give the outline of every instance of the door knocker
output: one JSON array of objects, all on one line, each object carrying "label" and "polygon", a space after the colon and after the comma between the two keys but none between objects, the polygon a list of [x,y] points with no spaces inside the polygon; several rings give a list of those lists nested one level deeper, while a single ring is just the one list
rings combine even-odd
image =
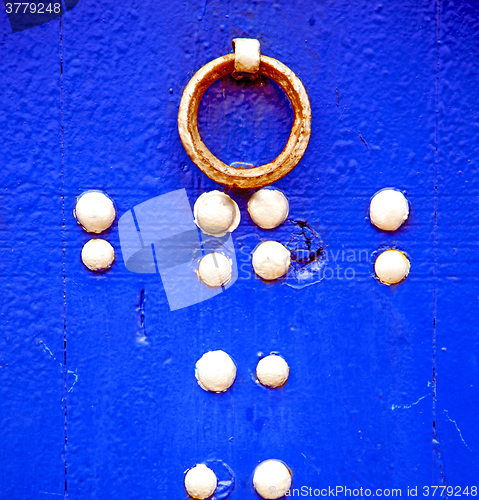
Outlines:
[{"label": "door knocker", "polygon": [[[234,39],[233,43],[234,53],[217,58],[203,66],[193,77],[185,88],[180,104],[178,119],[179,134],[183,145],[190,159],[209,177],[219,183],[232,187],[246,189],[263,187],[283,178],[298,164],[307,148],[311,133],[311,107],[307,93],[300,79],[286,66],[279,61],[260,54],[259,41],[250,39]],[[227,165],[211,153],[202,140],[198,128],[198,109],[203,95],[210,85],[220,78],[231,72],[235,78],[240,78],[245,72],[251,76],[264,75],[278,84],[290,99],[294,112],[294,120],[287,144],[277,158],[270,163],[252,168],[233,167]]]}]

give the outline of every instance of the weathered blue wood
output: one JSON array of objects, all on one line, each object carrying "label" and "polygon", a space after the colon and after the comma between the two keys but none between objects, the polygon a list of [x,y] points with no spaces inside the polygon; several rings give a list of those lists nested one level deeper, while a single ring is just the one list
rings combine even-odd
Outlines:
[{"label": "weathered blue wood", "polygon": [[[0,334],[0,498],[25,500],[47,498],[52,494],[63,495],[65,480],[64,432],[65,396],[72,382],[66,371],[64,360],[64,348],[62,236],[62,169],[60,115],[60,62],[58,48],[59,34],[58,23],[51,24],[17,35],[0,35],[0,165],[0,269],[1,291]],[[2,12],[2,28],[6,26]]]},{"label": "weathered blue wood", "polygon": [[479,403],[478,366],[479,357],[478,332],[475,322],[478,315],[478,284],[479,269],[477,257],[478,226],[477,219],[479,188],[477,173],[477,117],[478,75],[477,66],[470,63],[478,57],[477,34],[479,30],[479,4],[473,1],[455,3],[447,1],[441,5],[440,46],[438,65],[438,137],[437,224],[436,235],[437,239],[436,276],[437,280],[436,339],[437,398],[435,412],[438,460],[443,480],[450,484],[456,484],[464,487],[477,480],[479,468],[477,453],[479,446],[476,412]]},{"label": "weathered blue wood", "polygon": [[[230,4],[215,1],[102,3],[84,0],[58,22],[4,37],[1,58],[3,139],[1,184],[2,274],[6,289],[1,356],[18,370],[13,376],[1,367],[3,441],[1,483],[10,498],[41,498],[40,490],[63,495],[65,479],[69,499],[187,498],[183,488],[184,470],[209,458],[225,461],[236,474],[236,487],[230,498],[256,498],[251,482],[254,467],[267,457],[283,459],[293,471],[294,487],[402,488],[432,485],[472,486],[477,476],[477,382],[476,281],[477,197],[475,127],[477,108],[477,9],[469,3],[337,1]],[[185,309],[170,312],[160,275],[137,275],[124,269],[116,223],[104,236],[114,245],[118,260],[107,274],[97,276],[83,268],[79,252],[89,237],[71,216],[77,195],[88,189],[103,189],[114,199],[119,216],[150,198],[185,187],[192,203],[204,191],[219,188],[192,164],[180,143],[176,122],[181,92],[195,71],[212,59],[231,51],[232,37],[259,37],[263,53],[287,64],[302,79],[311,100],[313,115],[311,143],[300,165],[277,185],[290,199],[291,219],[305,221],[318,232],[330,259],[324,266],[336,276],[299,290],[280,283],[266,284],[253,278],[249,254],[263,238],[288,242],[296,229],[293,222],[268,233],[254,226],[245,211],[249,194],[227,190],[242,208],[242,223],[234,233],[239,279],[226,293]],[[200,129],[209,148],[223,160],[261,163],[275,157],[287,140],[293,112],[281,91],[271,83],[242,84],[226,78],[207,91],[200,110]],[[379,189],[390,185],[405,190],[413,206],[409,222],[397,232],[389,235],[373,228],[366,217],[369,198]],[[238,364],[238,378],[230,391],[221,395],[207,394],[195,384],[194,363],[206,350],[224,349]],[[409,278],[397,287],[382,286],[372,278],[374,254],[384,245],[397,246],[410,256],[412,266]],[[276,392],[263,389],[252,381],[258,353],[280,352],[292,367],[290,381]],[[63,355],[62,237],[65,245],[66,376],[31,339],[43,339],[58,361]],[[23,121],[41,123],[43,149],[22,133]],[[8,104],[12,85],[24,101],[22,113]],[[52,303],[48,314],[24,316],[25,308]],[[49,103],[19,89],[48,91]],[[31,417],[28,423],[10,416],[15,407]],[[38,198],[40,217],[22,217],[22,211],[33,211]],[[59,74],[59,34],[62,38],[63,80]],[[35,171],[31,154],[34,146],[42,156]],[[48,368],[48,384],[34,377]],[[33,434],[46,426],[49,431],[33,442]],[[61,399],[67,390],[65,428]],[[63,85],[63,115],[60,119],[60,81]],[[49,272],[32,262],[52,262]],[[62,454],[64,437],[67,441],[65,474]],[[62,194],[65,200],[65,229],[62,225]],[[354,269],[354,279],[345,279],[345,269]],[[60,130],[64,130],[63,168]],[[42,389],[41,401],[31,397]]]}]

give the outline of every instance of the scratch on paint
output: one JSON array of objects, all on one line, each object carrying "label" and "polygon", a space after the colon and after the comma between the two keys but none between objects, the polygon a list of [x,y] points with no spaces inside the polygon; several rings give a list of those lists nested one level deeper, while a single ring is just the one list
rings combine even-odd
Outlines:
[{"label": "scratch on paint", "polygon": [[447,419],[452,423],[453,423],[455,427],[458,432],[461,439],[464,445],[472,452],[471,448],[468,445],[464,439],[461,431],[458,426],[456,421],[450,418],[448,414],[448,410],[444,410],[446,409],[443,410],[446,415]]},{"label": "scratch on paint", "polygon": [[205,2],[202,14],[197,16],[198,21],[202,21],[206,13],[207,8],[209,1],[210,0],[205,0]]},{"label": "scratch on paint", "polygon": [[[44,352],[49,355],[50,359],[52,359],[56,361],[58,361],[52,352],[44,342],[40,340],[39,343],[40,343],[42,347]],[[70,393],[73,389],[78,380],[77,370],[75,368],[75,371],[69,370],[67,370],[67,373],[72,374],[75,378],[74,382],[68,390]],[[62,370],[63,370],[63,364],[59,361],[59,365]],[[50,493],[53,494],[55,493]]]},{"label": "scratch on paint", "polygon": [[43,491],[39,491],[39,493],[51,495],[64,496],[63,494],[50,492]]},{"label": "scratch on paint", "polygon": [[408,409],[415,405],[416,405],[422,400],[429,396],[431,394],[426,394],[413,403],[408,405],[394,405],[394,403],[391,407],[391,410],[402,409]]},{"label": "scratch on paint", "polygon": [[67,370],[67,373],[72,374],[75,378],[75,379],[72,385],[68,390],[68,392],[71,392],[73,389],[78,380],[78,376],[76,372],[76,369],[75,371],[69,370]]},{"label": "scratch on paint", "polygon": [[145,312],[146,294],[143,288],[140,293],[139,302],[136,308],[136,323],[135,321],[136,338],[137,342],[141,344],[148,345],[147,335],[145,321]]},{"label": "scratch on paint", "polygon": [[[50,355],[49,356],[55,360],[57,360],[56,359],[51,350],[41,341],[40,342],[42,345],[44,352],[45,352]],[[61,363],[60,364],[61,366]]]},{"label": "scratch on paint", "polygon": [[369,146],[365,139],[363,137],[359,130],[358,131],[359,137],[360,139],[366,147],[369,151],[370,150]]}]

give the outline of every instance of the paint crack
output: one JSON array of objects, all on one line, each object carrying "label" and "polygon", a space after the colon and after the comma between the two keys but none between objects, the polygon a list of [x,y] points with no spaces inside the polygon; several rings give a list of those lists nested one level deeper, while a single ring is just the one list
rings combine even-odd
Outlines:
[{"label": "paint crack", "polygon": [[472,452],[471,448],[470,448],[463,437],[462,433],[457,424],[457,422],[449,417],[448,410],[444,410],[446,409],[443,410],[449,422],[453,423],[456,429],[459,434],[461,440],[466,447],[468,449]]}]

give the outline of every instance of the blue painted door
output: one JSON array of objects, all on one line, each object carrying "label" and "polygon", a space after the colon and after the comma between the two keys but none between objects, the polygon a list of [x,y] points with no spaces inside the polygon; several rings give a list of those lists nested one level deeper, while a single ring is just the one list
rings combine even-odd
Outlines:
[{"label": "blue painted door", "polygon": [[[424,496],[433,485],[461,488],[477,486],[479,438],[476,414],[478,402],[478,185],[477,166],[479,5],[474,1],[269,1],[97,2],[82,0],[72,11],[45,24],[12,34],[6,10],[0,9],[0,265],[2,285],[0,352],[0,498],[26,500],[61,496],[75,500],[187,498],[183,487],[184,471],[200,462],[216,460],[228,464],[236,477],[231,499],[256,498],[251,477],[258,462],[272,457],[285,461],[293,472],[293,488],[327,488],[400,489],[403,497],[414,486]],[[225,189],[204,176],[186,155],[177,132],[177,114],[182,91],[194,72],[211,60],[230,52],[233,37],[257,37],[264,54],[280,60],[298,74],[309,94],[313,112],[311,144],[298,167],[275,185],[289,197],[291,221],[274,231],[259,230],[246,215],[248,193]],[[103,236],[113,244],[118,257],[111,270],[101,276],[88,271],[80,260],[81,247],[91,237],[78,226],[72,214],[77,196],[88,189],[101,189],[114,199],[119,217],[144,201],[183,188],[192,204],[202,192],[221,188],[238,202],[243,221],[233,234],[239,277],[232,287],[209,300],[171,312],[160,274],[134,274],[124,267],[117,223]],[[223,161],[261,164],[273,159],[286,143],[294,113],[278,86],[264,79],[248,84],[224,78],[207,90],[201,105],[198,125],[208,147]],[[323,273],[304,286],[288,280],[267,284],[254,278],[250,253],[261,240],[273,239],[296,248],[313,236],[323,249]],[[370,196],[385,186],[405,190],[413,208],[405,226],[390,235],[375,229],[366,217]],[[223,349],[235,359],[239,373],[232,389],[221,395],[206,393],[195,382],[194,363],[205,351]],[[398,247],[411,257],[411,272],[405,283],[389,288],[373,279],[373,262],[379,248]],[[283,388],[270,392],[253,381],[258,356],[277,351],[289,362],[292,376]],[[300,221],[313,230],[304,234]]]}]

